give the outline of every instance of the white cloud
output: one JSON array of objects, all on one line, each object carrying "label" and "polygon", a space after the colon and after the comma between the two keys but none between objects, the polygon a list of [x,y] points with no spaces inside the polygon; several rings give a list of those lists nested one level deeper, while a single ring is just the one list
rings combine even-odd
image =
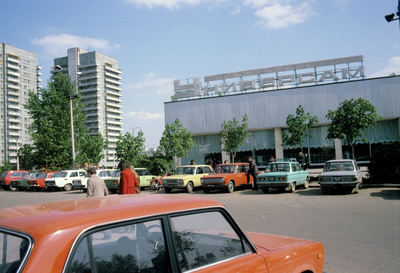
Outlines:
[{"label": "white cloud", "polygon": [[200,4],[202,2],[206,2],[203,0],[124,0],[127,2],[132,3],[138,6],[145,6],[151,9],[154,7],[164,7],[170,9],[180,9],[182,5],[187,5],[192,6]]},{"label": "white cloud", "polygon": [[377,72],[370,76],[371,78],[378,77],[382,77],[389,76],[392,74],[400,75],[400,56],[395,56],[397,57],[393,57],[388,61],[388,65],[383,69]]},{"label": "white cloud", "polygon": [[166,95],[171,95],[173,88],[173,79],[161,78],[156,75],[152,72],[144,74],[143,80],[136,83],[132,83],[123,88],[126,90],[130,90],[134,91],[138,95],[149,96],[149,94]]},{"label": "white cloud", "polygon": [[285,1],[279,0],[245,0],[244,3],[245,5],[249,5],[256,10],[255,15],[261,19],[259,23],[264,27],[270,29],[285,28],[297,24],[302,23],[315,14],[315,13],[312,9],[311,4],[313,0],[304,1],[286,0]]},{"label": "white cloud", "polygon": [[31,44],[43,47],[43,52],[50,56],[61,56],[66,55],[68,48],[78,47],[87,50],[94,51],[98,50],[100,51],[111,50],[119,48],[121,46],[118,44],[112,44],[107,40],[103,39],[99,39],[88,37],[83,37],[62,33],[63,34],[52,35],[41,38],[35,38],[31,40]]},{"label": "white cloud", "polygon": [[127,112],[129,113],[125,114],[125,117],[131,119],[131,118],[135,119],[139,119],[143,121],[147,121],[162,120],[164,119],[164,113],[150,113],[142,111],[138,111],[140,112]]}]

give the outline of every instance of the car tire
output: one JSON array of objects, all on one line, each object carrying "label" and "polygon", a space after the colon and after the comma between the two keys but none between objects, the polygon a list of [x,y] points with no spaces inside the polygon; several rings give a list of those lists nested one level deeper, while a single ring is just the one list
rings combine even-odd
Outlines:
[{"label": "car tire", "polygon": [[308,176],[305,180],[303,187],[304,189],[308,189],[309,187],[309,179]]},{"label": "car tire", "polygon": [[328,190],[326,187],[321,187],[321,191],[323,194],[327,194]]},{"label": "car tire", "polygon": [[229,181],[228,183],[227,190],[228,193],[232,193],[235,189],[235,186],[233,181]]},{"label": "car tire", "polygon": [[187,193],[192,193],[194,188],[193,183],[192,182],[188,182],[186,188]]},{"label": "car tire", "polygon": [[359,189],[362,189],[363,187],[363,181],[362,178],[359,184]]},{"label": "car tire", "polygon": [[269,192],[269,188],[267,187],[263,187],[265,188],[262,188],[263,193],[267,194]]},{"label": "car tire", "polygon": [[18,188],[14,187],[10,184],[9,187],[8,185],[9,190],[14,191]]},{"label": "car tire", "polygon": [[64,191],[71,191],[73,187],[72,184],[69,183],[67,184],[63,187]]},{"label": "car tire", "polygon": [[165,192],[167,193],[171,193],[172,189],[170,188],[164,188]]},{"label": "car tire", "polygon": [[110,189],[109,191],[114,194],[116,194],[118,190],[116,189]]},{"label": "car tire", "polygon": [[293,183],[291,183],[289,187],[289,191],[292,193],[294,193],[296,189],[296,185],[293,181]]},{"label": "car tire", "polygon": [[87,188],[85,188],[81,190],[85,193],[87,193]]},{"label": "car tire", "polygon": [[204,193],[206,194],[210,193],[210,189],[203,189]]}]

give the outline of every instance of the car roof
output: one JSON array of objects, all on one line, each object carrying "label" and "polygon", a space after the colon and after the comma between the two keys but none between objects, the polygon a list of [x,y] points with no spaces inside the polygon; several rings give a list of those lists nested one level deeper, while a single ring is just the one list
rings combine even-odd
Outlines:
[{"label": "car roof", "polygon": [[99,226],[104,224],[139,218],[202,208],[217,207],[223,207],[222,203],[210,199],[190,196],[148,195],[118,195],[114,196],[85,198],[72,200],[64,200],[52,202],[6,208],[0,210],[0,228],[6,228],[32,235],[37,240],[48,238],[61,231],[72,234],[69,236],[76,238],[82,231],[95,226]]},{"label": "car roof", "polygon": [[336,159],[327,161],[325,162],[355,162],[355,160],[353,159]]},{"label": "car roof", "polygon": [[212,167],[209,165],[205,165],[207,164],[201,165],[197,164],[195,165],[188,165],[176,166],[179,167]]}]

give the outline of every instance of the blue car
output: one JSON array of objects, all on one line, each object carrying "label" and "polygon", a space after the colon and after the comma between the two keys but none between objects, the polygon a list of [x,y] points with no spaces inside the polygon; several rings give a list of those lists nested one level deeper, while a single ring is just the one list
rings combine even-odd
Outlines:
[{"label": "blue car", "polygon": [[268,193],[270,188],[278,188],[283,191],[295,192],[296,188],[300,186],[306,189],[309,187],[309,172],[302,169],[299,163],[294,159],[281,159],[274,162],[270,162],[267,166],[265,172],[258,176],[258,186],[264,193]]}]

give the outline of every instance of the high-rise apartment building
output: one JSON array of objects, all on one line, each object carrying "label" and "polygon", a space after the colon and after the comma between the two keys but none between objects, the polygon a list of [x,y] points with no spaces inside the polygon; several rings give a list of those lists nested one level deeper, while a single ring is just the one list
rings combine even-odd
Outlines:
[{"label": "high-rise apartment building", "polygon": [[56,67],[60,65],[63,71],[67,71],[71,81],[77,83],[77,89],[81,96],[81,101],[84,106],[83,110],[86,115],[86,125],[89,135],[96,135],[100,132],[104,139],[109,141],[108,149],[104,151],[105,155],[104,159],[98,164],[101,166],[112,167],[117,164],[115,154],[117,138],[121,133],[123,129],[122,116],[122,104],[121,71],[118,66],[118,61],[115,59],[95,51],[88,52],[79,48],[72,48],[67,50],[67,57],[58,58],[54,60],[55,69],[51,72],[56,73]]},{"label": "high-rise apartment building", "polygon": [[5,43],[0,44],[0,45],[0,125],[1,129],[0,136],[0,160],[1,164],[8,161],[16,167],[18,164],[17,150],[25,144],[32,144],[28,131],[28,127],[31,123],[30,115],[23,105],[27,103],[29,90],[37,94],[40,84],[41,68],[38,64],[37,54],[21,49]]}]

